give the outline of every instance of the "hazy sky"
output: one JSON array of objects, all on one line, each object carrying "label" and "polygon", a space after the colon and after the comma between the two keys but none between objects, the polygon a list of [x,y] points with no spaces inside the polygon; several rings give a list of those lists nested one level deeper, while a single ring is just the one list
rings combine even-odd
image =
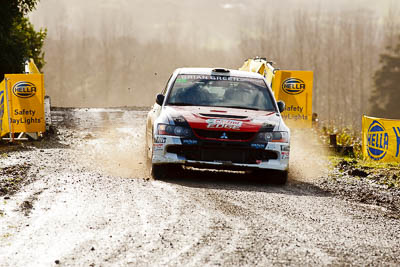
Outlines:
[{"label": "hazy sky", "polygon": [[237,29],[243,27],[257,15],[262,14],[266,16],[277,14],[284,17],[289,9],[302,10],[319,9],[325,12],[348,11],[359,9],[367,9],[371,11],[371,17],[383,17],[388,11],[390,6],[400,9],[400,0],[394,0],[311,0],[185,0],[88,0],[84,1],[78,0],[41,0],[36,11],[31,14],[31,19],[37,27],[47,27],[49,32],[49,38],[57,38],[59,27],[65,27],[79,34],[101,36],[105,27],[110,30],[110,34],[134,36],[141,40],[174,38],[178,41],[195,36],[200,39],[206,39],[207,43],[212,46],[214,42],[227,45],[237,39],[240,33]]}]

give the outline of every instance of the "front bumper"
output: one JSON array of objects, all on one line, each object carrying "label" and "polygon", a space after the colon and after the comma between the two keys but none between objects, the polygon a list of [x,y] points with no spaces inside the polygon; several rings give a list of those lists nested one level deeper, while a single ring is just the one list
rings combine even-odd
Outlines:
[{"label": "front bumper", "polygon": [[179,164],[203,168],[211,168],[235,170],[262,169],[268,169],[284,171],[288,170],[289,162],[289,145],[286,143],[274,143],[262,144],[246,142],[210,141],[195,139],[186,139],[178,137],[166,136],[156,136],[153,141],[153,151],[152,164]]}]

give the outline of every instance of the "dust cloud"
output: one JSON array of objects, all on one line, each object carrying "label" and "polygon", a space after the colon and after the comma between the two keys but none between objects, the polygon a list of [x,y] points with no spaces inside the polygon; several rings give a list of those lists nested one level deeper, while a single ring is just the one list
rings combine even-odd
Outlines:
[{"label": "dust cloud", "polygon": [[103,173],[124,178],[149,178],[149,173],[146,166],[144,130],[133,134],[131,127],[122,127],[120,128],[109,128],[100,133],[93,139],[88,141],[85,147],[85,157],[90,159],[90,167],[99,170]]},{"label": "dust cloud", "polygon": [[320,139],[315,131],[308,129],[305,130],[301,129],[292,130],[291,143],[291,149],[289,173],[289,179],[293,181],[310,182],[317,181],[319,178],[324,177],[328,174],[329,167],[328,154],[327,148],[321,144]]},{"label": "dust cloud", "polygon": [[146,165],[145,142],[145,118],[147,111],[130,110],[120,109],[95,109],[76,109],[72,111],[73,116],[72,120],[78,122],[75,128],[81,141],[74,145],[74,149],[80,152],[75,160],[87,168],[103,174],[125,178],[149,178],[149,173]]}]

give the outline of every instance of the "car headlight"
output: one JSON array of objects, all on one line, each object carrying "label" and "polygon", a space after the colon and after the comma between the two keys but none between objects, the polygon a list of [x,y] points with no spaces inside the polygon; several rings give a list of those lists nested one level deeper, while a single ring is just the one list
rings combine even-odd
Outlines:
[{"label": "car headlight", "polygon": [[288,132],[280,131],[277,131],[273,132],[262,132],[258,133],[257,137],[257,141],[266,142],[277,142],[288,143],[289,141],[289,137]]},{"label": "car headlight", "polygon": [[162,135],[180,136],[183,137],[190,137],[192,134],[192,132],[190,128],[182,126],[178,126],[166,124],[158,124],[157,129],[157,134]]}]

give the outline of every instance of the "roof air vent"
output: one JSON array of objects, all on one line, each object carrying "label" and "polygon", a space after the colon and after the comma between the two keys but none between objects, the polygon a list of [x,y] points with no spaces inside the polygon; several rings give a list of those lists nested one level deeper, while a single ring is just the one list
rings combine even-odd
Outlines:
[{"label": "roof air vent", "polygon": [[223,68],[215,68],[217,69],[213,69],[212,72],[215,73],[227,73],[231,72],[227,69]]}]

